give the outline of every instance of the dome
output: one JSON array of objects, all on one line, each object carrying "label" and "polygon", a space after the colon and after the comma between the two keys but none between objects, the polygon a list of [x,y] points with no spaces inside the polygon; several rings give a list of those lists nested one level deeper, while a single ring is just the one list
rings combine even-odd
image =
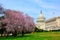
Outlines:
[{"label": "dome", "polygon": [[44,15],[42,13],[42,11],[41,11],[39,16],[38,19],[45,19]]}]

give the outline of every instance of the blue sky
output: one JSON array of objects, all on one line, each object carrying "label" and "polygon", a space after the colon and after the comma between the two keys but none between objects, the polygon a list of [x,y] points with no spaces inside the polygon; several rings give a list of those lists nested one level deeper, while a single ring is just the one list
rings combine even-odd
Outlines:
[{"label": "blue sky", "polygon": [[36,22],[36,18],[39,16],[41,9],[43,13],[47,20],[48,19],[56,16],[60,16],[60,0],[0,0],[0,2],[4,8],[9,9],[23,11],[21,12],[27,13],[35,19]]}]

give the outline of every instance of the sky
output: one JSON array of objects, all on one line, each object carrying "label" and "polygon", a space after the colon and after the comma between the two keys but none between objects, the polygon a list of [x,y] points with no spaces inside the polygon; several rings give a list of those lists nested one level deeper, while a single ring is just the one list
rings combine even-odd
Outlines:
[{"label": "sky", "polygon": [[48,19],[56,16],[60,16],[60,0],[0,0],[0,4],[2,4],[2,5],[5,9],[9,9],[21,11],[28,14],[29,15],[33,17],[36,22],[38,16],[40,15],[40,11],[42,10],[42,12],[46,19]]}]

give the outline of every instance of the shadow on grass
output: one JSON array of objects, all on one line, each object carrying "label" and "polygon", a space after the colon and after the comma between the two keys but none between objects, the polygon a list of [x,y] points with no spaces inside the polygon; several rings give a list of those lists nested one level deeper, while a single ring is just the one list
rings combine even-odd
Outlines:
[{"label": "shadow on grass", "polygon": [[31,37],[33,35],[27,34],[23,35],[25,36],[17,35],[16,37],[10,36],[4,37],[0,37],[0,40],[10,40],[20,38]]}]

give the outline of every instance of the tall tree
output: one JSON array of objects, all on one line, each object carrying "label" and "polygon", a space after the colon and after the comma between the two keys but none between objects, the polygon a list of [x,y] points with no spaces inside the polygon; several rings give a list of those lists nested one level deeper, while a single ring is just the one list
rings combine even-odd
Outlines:
[{"label": "tall tree", "polygon": [[7,11],[6,9],[5,15],[6,13],[5,18],[3,21],[3,22],[7,23],[7,24],[6,28],[7,32],[12,32],[14,36],[17,36],[17,32],[18,34],[20,32],[22,35],[23,37],[24,33],[29,32],[33,32],[35,28],[35,24],[34,23],[33,18],[28,15],[24,15],[23,12],[11,10],[9,8]]}]

